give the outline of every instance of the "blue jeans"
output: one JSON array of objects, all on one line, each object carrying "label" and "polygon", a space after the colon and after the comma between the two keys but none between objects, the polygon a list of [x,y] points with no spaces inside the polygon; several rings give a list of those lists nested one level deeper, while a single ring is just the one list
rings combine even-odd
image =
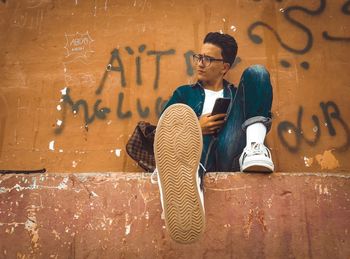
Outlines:
[{"label": "blue jeans", "polygon": [[235,96],[231,93],[231,102],[228,110],[226,122],[217,134],[213,135],[203,135],[203,149],[201,158],[201,162],[208,172],[220,172],[239,171],[239,158],[246,144],[246,128],[250,125],[259,122],[263,123],[269,132],[271,125],[271,110],[273,95],[269,72],[262,65],[254,65],[247,68],[243,73],[237,90]]}]

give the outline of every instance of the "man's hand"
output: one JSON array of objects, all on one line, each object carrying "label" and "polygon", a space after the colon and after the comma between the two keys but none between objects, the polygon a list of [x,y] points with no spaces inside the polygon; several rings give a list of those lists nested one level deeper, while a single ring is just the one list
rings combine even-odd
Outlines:
[{"label": "man's hand", "polygon": [[208,113],[203,115],[199,118],[199,122],[202,130],[202,134],[204,135],[208,134],[212,134],[216,133],[218,129],[222,127],[225,122],[225,118],[226,114],[218,114],[211,116],[212,115]]}]

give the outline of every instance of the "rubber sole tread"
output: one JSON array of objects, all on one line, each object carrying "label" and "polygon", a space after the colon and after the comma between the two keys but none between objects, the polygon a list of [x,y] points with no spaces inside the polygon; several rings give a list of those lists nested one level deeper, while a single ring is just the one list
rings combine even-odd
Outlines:
[{"label": "rubber sole tread", "polygon": [[201,129],[197,118],[194,112],[189,106],[181,104],[176,104],[169,107],[162,115],[157,126],[154,148],[155,154],[155,158],[158,171],[162,194],[166,226],[172,239],[180,243],[191,243],[199,239],[203,232],[205,224],[204,207],[201,202],[196,180],[198,167],[202,150],[202,138]]}]

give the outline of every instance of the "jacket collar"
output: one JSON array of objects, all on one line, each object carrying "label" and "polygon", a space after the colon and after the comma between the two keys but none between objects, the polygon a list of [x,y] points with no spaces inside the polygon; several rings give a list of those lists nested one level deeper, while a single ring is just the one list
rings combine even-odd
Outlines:
[{"label": "jacket collar", "polygon": [[[224,78],[223,81],[224,91],[230,89],[228,88],[232,86],[233,88],[234,86],[234,85],[226,80]],[[199,79],[196,83],[191,85],[191,87],[196,88],[196,87],[200,87],[204,89],[204,88],[201,81]]]}]

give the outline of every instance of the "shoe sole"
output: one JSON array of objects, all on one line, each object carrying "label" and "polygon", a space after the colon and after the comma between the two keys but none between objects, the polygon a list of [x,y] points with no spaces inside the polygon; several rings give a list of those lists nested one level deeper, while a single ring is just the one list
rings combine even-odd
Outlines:
[{"label": "shoe sole", "polygon": [[158,171],[159,181],[163,197],[163,202],[166,226],[172,239],[177,242],[182,243],[190,243],[198,240],[204,231],[205,221],[204,208],[201,202],[197,185],[197,172],[202,150],[202,138],[201,129],[197,117],[193,111],[189,106],[181,104],[176,104],[169,107],[162,115],[157,126],[154,145],[155,159]]},{"label": "shoe sole", "polygon": [[274,169],[273,165],[266,164],[266,162],[264,161],[254,161],[250,163],[245,163],[245,165],[242,169],[242,172],[248,172],[255,173],[253,172],[262,173],[272,173]]}]

